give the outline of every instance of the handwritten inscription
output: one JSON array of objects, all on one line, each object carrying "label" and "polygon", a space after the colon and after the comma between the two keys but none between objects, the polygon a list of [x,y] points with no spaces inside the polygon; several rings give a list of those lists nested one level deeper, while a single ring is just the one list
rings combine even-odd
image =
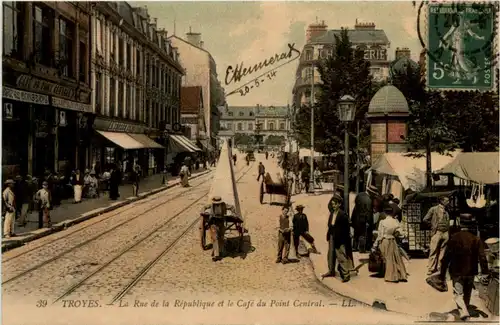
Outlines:
[{"label": "handwritten inscription", "polygon": [[[250,92],[253,88],[257,88],[261,85],[266,81],[265,77],[261,77],[263,78],[259,78],[255,79],[252,85],[247,85],[244,87],[239,89],[238,91],[242,97],[243,96],[244,96]],[[272,71],[268,73],[267,74],[266,76],[268,80],[272,80],[276,75],[276,71]]]},{"label": "handwritten inscription", "polygon": [[[295,48],[295,43],[291,44],[288,44],[289,50],[280,54],[277,53],[267,59],[247,68],[248,67],[244,67],[244,63],[237,64],[236,67],[230,66],[226,69],[225,84],[228,85],[239,82],[243,77],[250,75],[265,68],[273,65],[283,60],[292,60],[298,58],[300,55],[300,51]],[[294,52],[296,56],[294,58]]]}]

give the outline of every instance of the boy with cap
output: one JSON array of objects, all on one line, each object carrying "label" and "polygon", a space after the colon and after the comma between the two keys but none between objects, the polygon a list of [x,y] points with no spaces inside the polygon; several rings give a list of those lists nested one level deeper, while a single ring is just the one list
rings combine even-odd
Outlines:
[{"label": "boy with cap", "polygon": [[[276,263],[281,263],[285,264],[289,262],[288,258],[290,249],[291,236],[291,232],[289,216],[289,207],[285,205],[282,209],[282,212],[279,218],[279,222],[278,245],[278,254],[277,258]],[[283,259],[283,250],[285,250],[285,256]]]},{"label": "boy with cap", "polygon": [[303,213],[304,207],[303,205],[297,205],[296,208],[297,213],[293,217],[292,223],[293,225],[293,241],[296,254],[297,258],[300,258],[298,251],[299,242],[301,235],[312,247],[313,252],[319,254],[319,253],[314,243],[314,239],[309,233],[309,227],[307,215]]},{"label": "boy with cap", "polygon": [[50,213],[49,210],[51,207],[51,197],[50,193],[48,189],[48,182],[44,181],[42,185],[42,189],[39,190],[35,195],[35,200],[38,204],[39,210],[39,229],[43,228],[44,222],[47,226],[47,229],[51,227]]},{"label": "boy with cap", "polygon": [[13,190],[15,184],[14,180],[8,179],[5,183],[7,187],[2,194],[3,204],[5,208],[4,234],[5,238],[10,238],[11,236],[15,236],[14,231],[14,224],[15,220],[16,210],[15,196]]}]

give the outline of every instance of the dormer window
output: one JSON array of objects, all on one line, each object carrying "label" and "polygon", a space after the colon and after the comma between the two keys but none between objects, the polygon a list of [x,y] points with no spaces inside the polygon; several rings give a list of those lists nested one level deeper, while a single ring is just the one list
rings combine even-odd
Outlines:
[{"label": "dormer window", "polygon": [[313,60],[313,56],[314,52],[312,48],[308,48],[306,49],[305,50],[305,60],[309,61],[312,60]]},{"label": "dormer window", "polygon": [[233,112],[228,112],[228,116],[233,116]]},{"label": "dormer window", "polygon": [[244,116],[244,113],[243,112],[239,112],[239,116]]}]

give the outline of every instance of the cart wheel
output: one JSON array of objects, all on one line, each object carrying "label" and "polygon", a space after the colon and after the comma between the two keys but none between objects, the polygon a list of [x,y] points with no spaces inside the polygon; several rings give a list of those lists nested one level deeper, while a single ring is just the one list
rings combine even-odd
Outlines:
[{"label": "cart wheel", "polygon": [[260,204],[263,204],[264,193],[263,184],[264,183],[261,183],[260,190]]},{"label": "cart wheel", "polygon": [[202,217],[200,228],[200,232],[201,246],[203,250],[205,250],[207,249],[206,242],[206,232],[204,219]]}]

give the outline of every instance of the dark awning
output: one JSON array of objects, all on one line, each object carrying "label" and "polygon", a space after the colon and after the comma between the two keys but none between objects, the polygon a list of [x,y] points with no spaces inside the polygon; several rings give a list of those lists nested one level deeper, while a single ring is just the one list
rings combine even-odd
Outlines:
[{"label": "dark awning", "polygon": [[214,147],[211,145],[208,139],[202,139],[204,140],[199,140],[201,144],[207,151],[212,152],[210,151],[215,151]]},{"label": "dark awning", "polygon": [[169,143],[171,147],[169,151],[172,152],[195,152],[202,151],[188,139],[184,136],[180,135],[170,135],[169,138],[171,140]]}]

